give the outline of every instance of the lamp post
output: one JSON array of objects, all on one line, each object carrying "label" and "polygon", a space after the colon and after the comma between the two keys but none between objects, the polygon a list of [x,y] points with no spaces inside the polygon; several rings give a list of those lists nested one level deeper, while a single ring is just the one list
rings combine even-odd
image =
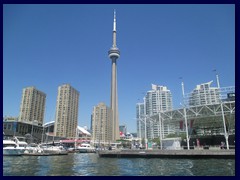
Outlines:
[{"label": "lamp post", "polygon": [[182,86],[182,90],[183,100],[183,104],[184,108],[183,109],[184,113],[184,117],[185,121],[186,133],[187,145],[188,151],[190,149],[189,145],[189,141],[188,128],[188,124],[186,114],[186,108],[184,100],[185,95],[184,90],[184,85],[183,80],[181,84]]},{"label": "lamp post", "polygon": [[[224,117],[223,103],[220,97],[219,96],[221,109],[223,123],[224,129],[224,134],[226,142],[227,148],[228,149],[229,149],[228,134],[226,129],[225,116]],[[220,88],[219,77],[217,73],[216,73],[217,86],[218,86],[219,94],[220,96]],[[214,70],[215,72],[217,71],[215,70]]]},{"label": "lamp post", "polygon": [[160,148],[162,151],[162,130],[161,117],[161,113],[159,112],[158,111],[159,115],[159,130],[160,128],[159,134]]},{"label": "lamp post", "polygon": [[147,134],[146,121],[146,107],[145,96],[144,98],[144,115],[145,129],[145,148],[148,149],[147,144]]},{"label": "lamp post", "polygon": [[160,99],[160,93],[157,93],[157,104],[158,102],[157,110],[159,117],[158,115],[159,119],[159,134],[160,148],[162,151],[162,122],[161,119],[162,121],[161,116]]},{"label": "lamp post", "polygon": [[141,107],[139,102],[138,104],[138,114],[139,128],[139,136],[141,140],[141,123],[139,119],[140,119],[141,112],[140,114],[141,111],[140,110]]},{"label": "lamp post", "polygon": [[79,136],[78,133],[78,125],[76,128],[76,133],[74,143],[74,148],[76,151],[77,145],[77,141]]}]

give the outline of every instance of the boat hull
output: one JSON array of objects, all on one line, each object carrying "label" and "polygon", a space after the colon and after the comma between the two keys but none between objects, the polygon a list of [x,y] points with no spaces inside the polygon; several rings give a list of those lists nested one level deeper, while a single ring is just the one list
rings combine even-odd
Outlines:
[{"label": "boat hull", "polygon": [[3,149],[3,155],[6,156],[21,156],[23,154],[21,149],[11,148],[13,149]]},{"label": "boat hull", "polygon": [[78,149],[78,152],[81,153],[96,153],[95,149]]}]

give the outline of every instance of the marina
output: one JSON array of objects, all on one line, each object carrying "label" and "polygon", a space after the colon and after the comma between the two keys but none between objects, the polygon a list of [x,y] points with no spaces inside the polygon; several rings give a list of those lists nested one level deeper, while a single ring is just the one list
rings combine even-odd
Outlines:
[{"label": "marina", "polygon": [[[192,5],[167,5],[163,4],[135,5],[116,4],[102,5],[77,4],[67,5],[33,5],[3,4],[4,54],[4,95],[3,132],[3,176],[235,176],[235,80],[234,76],[235,42],[235,4],[208,5],[198,6]],[[112,23],[111,36],[107,29]],[[109,44],[111,39],[110,49],[106,49]],[[105,66],[108,61],[109,67]]]},{"label": "marina", "polygon": [[[11,141],[10,145],[10,149],[20,149],[18,155],[14,154],[3,154],[3,175],[6,176],[122,176],[126,175],[137,176],[167,176],[171,175],[185,176],[212,175],[235,176],[235,149],[225,149],[220,146],[215,147],[211,146],[207,149],[203,146],[188,150],[183,147],[173,146],[166,146],[170,149],[159,150],[161,149],[128,149],[121,146],[116,146],[116,143],[109,147],[100,147],[96,148],[88,143],[82,143],[74,148],[68,148],[56,143],[52,144],[38,144],[32,143],[30,144],[24,143],[19,138],[15,137],[11,140],[3,140],[6,142]],[[4,142],[6,148],[9,144]],[[19,148],[20,144],[24,144],[25,145]],[[209,163],[211,166],[213,168],[208,168]]]},{"label": "marina", "polygon": [[44,144],[39,144],[31,143],[29,144],[22,140],[21,141],[19,137],[14,136],[13,138],[5,139],[3,139],[3,156],[44,156],[63,155],[67,155],[68,153],[68,152],[63,146],[57,145],[56,146]]}]

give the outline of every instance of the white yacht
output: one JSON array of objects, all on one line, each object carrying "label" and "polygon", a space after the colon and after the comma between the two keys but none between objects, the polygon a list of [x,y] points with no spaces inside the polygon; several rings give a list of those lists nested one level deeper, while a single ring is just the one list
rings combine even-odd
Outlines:
[{"label": "white yacht", "polygon": [[53,155],[67,155],[68,153],[69,152],[62,147],[64,146],[58,146],[44,145],[39,146],[41,147],[44,153],[47,153]]},{"label": "white yacht", "polygon": [[89,144],[84,143],[82,144],[76,148],[79,152],[80,153],[95,153],[96,151],[96,149]]},{"label": "white yacht", "polygon": [[20,147],[19,149],[17,143],[12,140],[3,140],[3,155],[13,156],[22,155],[22,150]]},{"label": "white yacht", "polygon": [[28,155],[35,154],[33,155],[37,154],[35,155],[39,154],[43,154],[43,150],[38,144],[32,143],[30,145],[29,143],[24,152],[24,155]]},{"label": "white yacht", "polygon": [[28,144],[24,141],[19,140],[17,137],[13,137],[13,139],[3,139],[3,155],[22,155],[24,152]]}]

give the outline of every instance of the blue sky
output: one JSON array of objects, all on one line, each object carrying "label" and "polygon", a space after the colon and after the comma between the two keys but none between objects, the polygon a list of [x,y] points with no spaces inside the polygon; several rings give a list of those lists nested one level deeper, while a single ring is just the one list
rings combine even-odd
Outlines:
[{"label": "blue sky", "polygon": [[129,132],[136,132],[135,107],[137,102],[141,102],[145,93],[151,89],[151,83],[166,86],[172,91],[174,109],[180,107],[181,97],[181,81],[178,77],[183,77],[186,92],[190,92],[199,84],[213,80],[213,86],[216,86],[215,74],[212,70],[216,68],[220,78],[220,85],[223,87],[235,85],[235,14],[234,5],[223,4],[201,5],[173,5],[169,4],[137,5],[112,5],[108,4],[96,5],[71,4],[55,5],[28,5],[22,4],[18,5],[3,5],[3,116],[19,116],[22,89],[29,86],[34,86],[47,94],[45,122],[54,121],[58,85],[69,83],[80,92],[78,125],[90,127],[90,120],[93,107],[100,102],[105,102],[109,107],[110,103],[111,62],[107,55],[108,51],[112,45],[113,9],[117,10],[117,45],[121,52],[121,56],[118,60],[118,78],[119,118],[120,124],[126,124]]}]

